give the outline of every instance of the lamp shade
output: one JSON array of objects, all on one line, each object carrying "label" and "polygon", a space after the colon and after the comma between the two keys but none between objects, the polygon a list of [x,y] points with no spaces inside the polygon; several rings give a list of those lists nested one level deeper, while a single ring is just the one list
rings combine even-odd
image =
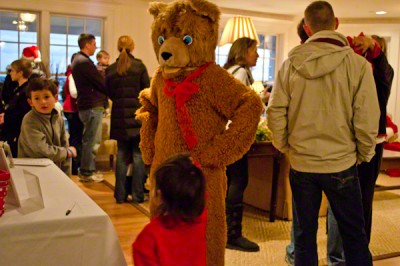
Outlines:
[{"label": "lamp shade", "polygon": [[248,38],[256,40],[258,45],[260,42],[258,36],[251,18],[247,17],[237,16],[239,17],[234,17],[228,20],[223,31],[219,45],[223,45],[228,43],[232,43],[237,39],[243,37],[248,37]]}]

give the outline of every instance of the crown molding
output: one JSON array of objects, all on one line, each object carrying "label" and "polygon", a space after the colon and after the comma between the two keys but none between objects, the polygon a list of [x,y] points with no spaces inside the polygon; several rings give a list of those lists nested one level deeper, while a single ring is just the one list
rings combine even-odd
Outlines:
[{"label": "crown molding", "polygon": [[396,17],[392,17],[394,18],[339,18],[339,23],[342,24],[400,24],[400,18]]},{"label": "crown molding", "polygon": [[259,19],[269,19],[285,21],[290,21],[290,22],[294,20],[295,16],[291,15],[281,14],[262,12],[254,11],[230,8],[220,7],[221,12],[225,15],[238,15],[251,17]]}]

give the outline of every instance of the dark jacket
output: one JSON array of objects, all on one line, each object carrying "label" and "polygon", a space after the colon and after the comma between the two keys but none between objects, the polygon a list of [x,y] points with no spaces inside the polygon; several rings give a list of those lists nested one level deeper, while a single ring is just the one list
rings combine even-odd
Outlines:
[{"label": "dark jacket", "polygon": [[374,67],[373,73],[376,87],[380,110],[381,114],[380,113],[379,128],[378,135],[386,135],[386,115],[387,113],[386,108],[390,94],[392,82],[393,81],[394,73],[393,68],[389,64],[386,57],[382,51],[377,57],[371,60]]},{"label": "dark jacket", "polygon": [[141,107],[138,97],[141,90],[148,88],[150,84],[147,69],[140,59],[136,59],[130,54],[131,64],[126,76],[121,76],[117,74],[117,64],[118,60],[107,68],[106,73],[106,86],[108,95],[112,102],[111,123],[110,138],[122,141],[126,141],[140,135],[141,122],[136,119],[135,111]]},{"label": "dark jacket", "polygon": [[11,94],[7,104],[5,106],[4,124],[2,133],[4,138],[9,144],[12,150],[13,156],[17,157],[17,151],[18,139],[20,134],[22,121],[26,113],[28,113],[31,109],[31,108],[27,101],[26,90],[28,85],[28,81],[16,88]]},{"label": "dark jacket", "polygon": [[10,74],[7,74],[5,78],[1,93],[1,101],[2,101],[0,109],[0,113],[3,113],[5,109],[4,110],[6,104],[7,106],[9,102],[14,90],[18,87],[18,82],[14,81],[12,81],[11,76]]},{"label": "dark jacket", "polygon": [[98,107],[104,107],[107,98],[105,88],[104,79],[98,71],[92,60],[88,56],[81,52],[79,52],[75,57],[72,64],[72,72],[78,93],[77,102],[79,110],[83,110],[92,109]]}]

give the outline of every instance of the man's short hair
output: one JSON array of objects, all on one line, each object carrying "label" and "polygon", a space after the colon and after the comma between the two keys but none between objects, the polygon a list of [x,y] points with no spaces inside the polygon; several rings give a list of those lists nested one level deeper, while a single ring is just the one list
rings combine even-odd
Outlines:
[{"label": "man's short hair", "polygon": [[306,9],[304,13],[304,17],[306,25],[310,27],[311,31],[314,33],[324,30],[334,30],[336,23],[334,12],[332,6],[328,2],[324,1],[315,1],[310,4]]},{"label": "man's short hair", "polygon": [[91,42],[93,40],[95,40],[95,36],[91,34],[82,33],[82,35],[81,33],[78,39],[78,44],[81,50],[82,49],[85,47],[86,43]]}]

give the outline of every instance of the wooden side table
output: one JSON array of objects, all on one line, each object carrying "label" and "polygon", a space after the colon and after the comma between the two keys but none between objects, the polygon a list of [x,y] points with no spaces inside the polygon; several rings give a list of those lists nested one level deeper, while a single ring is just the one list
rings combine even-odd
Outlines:
[{"label": "wooden side table", "polygon": [[[248,153],[248,160],[252,160],[252,158],[261,158],[266,159],[272,157],[273,164],[272,171],[272,181],[270,197],[270,222],[274,222],[276,217],[277,201],[278,182],[279,178],[280,168],[280,161],[282,154],[273,146],[271,142],[255,142],[251,147]],[[264,172],[267,170],[259,170]]]}]

